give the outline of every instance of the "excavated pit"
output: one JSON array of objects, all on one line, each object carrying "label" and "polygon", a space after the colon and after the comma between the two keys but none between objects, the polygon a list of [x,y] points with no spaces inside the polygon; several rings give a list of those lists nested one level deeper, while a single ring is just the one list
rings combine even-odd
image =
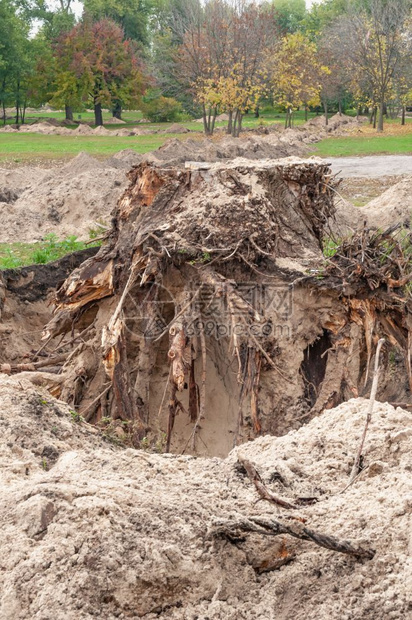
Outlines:
[{"label": "excavated pit", "polygon": [[[411,404],[411,301],[407,283],[410,263],[396,243],[382,263],[381,249],[388,246],[391,232],[371,237],[368,232],[341,247],[340,253],[325,262],[322,252],[323,240],[334,217],[334,181],[328,164],[318,159],[290,159],[253,161],[241,159],[223,163],[191,163],[185,169],[159,168],[144,162],[129,172],[130,183],[113,213],[112,226],[102,247],[70,273],[54,295],[54,313],[44,329],[41,355],[35,356],[40,344],[23,360],[17,359],[21,349],[3,360],[2,372],[23,372],[80,413],[88,421],[99,424],[120,441],[133,446],[151,446],[161,450],[225,457],[234,446],[266,433],[281,435],[345,400],[369,393],[374,352],[378,337],[386,337],[378,399]],[[39,294],[44,278],[19,274],[23,287],[6,275],[11,300],[19,286],[26,301]],[[361,258],[368,243],[375,253],[366,262]],[[54,275],[55,285],[64,278]],[[43,267],[44,274],[53,267]]]}]

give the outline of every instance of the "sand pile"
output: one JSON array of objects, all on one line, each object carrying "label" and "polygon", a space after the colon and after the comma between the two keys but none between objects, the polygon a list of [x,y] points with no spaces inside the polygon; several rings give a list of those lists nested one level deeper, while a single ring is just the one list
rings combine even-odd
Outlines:
[{"label": "sand pile", "polygon": [[171,125],[171,126],[164,130],[164,133],[187,133],[190,131],[185,127],[177,123],[175,123]]},{"label": "sand pile", "polygon": [[348,200],[339,195],[335,201],[336,209],[335,222],[332,227],[336,234],[340,235],[349,233],[362,227],[365,222],[368,227],[379,229],[385,229],[398,223],[409,228],[412,221],[412,176],[411,175],[402,179],[390,187],[379,196],[370,201],[364,207],[356,207]]},{"label": "sand pile", "polygon": [[[27,169],[20,169],[22,187],[18,190],[18,198],[13,202],[0,202],[0,211],[3,223],[3,228],[1,238],[2,242],[25,241],[29,242],[42,239],[47,233],[54,232],[60,237],[75,235],[80,238],[89,239],[89,229],[96,228],[96,220],[109,221],[111,211],[126,185],[126,177],[117,168],[96,159],[84,153],[80,154],[60,169],[44,170],[32,169],[32,177],[26,177]],[[3,177],[6,182],[10,179],[15,188],[19,185],[16,181],[18,170],[11,172],[7,171]]]},{"label": "sand pile", "polygon": [[[151,454],[106,443],[90,426],[78,422],[67,406],[35,388],[20,375],[12,378],[0,375],[1,500],[0,617],[5,620],[47,620],[88,620],[94,617],[114,618],[244,620],[276,619],[381,620],[406,618],[411,611],[409,589],[412,577],[411,553],[411,414],[384,404],[377,404],[366,443],[364,470],[355,484],[342,494],[362,429],[367,403],[363,399],[353,400],[327,412],[304,427],[281,438],[264,437],[236,449],[226,460]],[[248,535],[234,543],[207,535],[215,519],[254,515],[278,517],[286,512],[262,501],[256,504],[256,492],[237,463],[237,455],[246,456],[257,466],[270,491],[286,498],[316,497],[319,502],[293,512],[295,516],[305,517],[307,527],[362,543],[377,551],[373,559],[360,561],[286,536],[271,538]],[[111,440],[119,442],[122,436],[121,426]],[[276,563],[282,567],[268,571]]]},{"label": "sand pile", "polygon": [[196,140],[190,139],[183,141],[176,139],[171,139],[158,149],[144,156],[145,160],[161,166],[167,164],[172,166],[179,165],[187,161],[197,161],[212,162],[233,159],[240,157],[253,160],[262,159],[276,159],[295,155],[300,156],[305,154],[307,148],[302,144],[283,142],[274,134],[267,136],[257,136],[246,134],[237,139],[228,136],[218,140]]},{"label": "sand pile", "polygon": [[360,209],[360,220],[366,219],[369,226],[379,228],[386,228],[398,222],[410,228],[412,221],[412,174],[393,186],[386,191],[380,196],[376,198]]}]

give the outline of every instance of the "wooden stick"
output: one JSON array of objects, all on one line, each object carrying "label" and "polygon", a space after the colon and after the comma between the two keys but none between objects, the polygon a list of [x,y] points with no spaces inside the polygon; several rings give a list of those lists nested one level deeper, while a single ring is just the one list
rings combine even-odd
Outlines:
[{"label": "wooden stick", "polygon": [[337,538],[308,528],[303,524],[297,521],[285,523],[278,520],[252,516],[248,518],[243,517],[233,520],[215,520],[211,529],[210,534],[215,537],[222,536],[228,539],[229,541],[239,537],[239,532],[253,532],[264,535],[279,536],[277,535],[287,534],[295,538],[312,542],[321,547],[334,551],[354,556],[360,559],[372,559],[375,554],[374,550],[365,548],[354,542],[343,540]]},{"label": "wooden stick", "polygon": [[365,424],[360,443],[350,477],[349,482],[345,490],[352,484],[359,472],[360,461],[367,431],[373,411],[378,385],[380,371],[379,364],[380,351],[386,340],[382,337],[378,342],[376,350],[374,373],[369,404]]},{"label": "wooden stick", "polygon": [[99,403],[101,398],[106,395],[106,394],[110,389],[112,387],[112,383],[111,383],[88,405],[82,412],[81,410],[80,414],[85,420],[87,422],[90,420],[94,412],[94,407]]},{"label": "wooden stick", "polygon": [[259,473],[254,466],[249,460],[239,457],[237,462],[244,467],[250,480],[254,484],[257,491],[259,495],[262,499],[270,502],[281,507],[289,509],[297,509],[297,506],[287,501],[277,497],[270,492],[265,486]]},{"label": "wooden stick", "polygon": [[40,368],[58,365],[62,362],[66,361],[67,353],[44,359],[37,362],[22,363],[14,365],[6,364],[2,364],[0,367],[0,372],[7,374],[9,374],[27,371],[34,371]]}]

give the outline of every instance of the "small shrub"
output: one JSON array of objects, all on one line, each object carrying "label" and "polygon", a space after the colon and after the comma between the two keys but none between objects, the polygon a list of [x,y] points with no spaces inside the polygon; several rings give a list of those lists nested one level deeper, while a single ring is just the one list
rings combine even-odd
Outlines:
[{"label": "small shrub", "polygon": [[173,122],[179,120],[182,110],[180,102],[172,98],[160,96],[142,104],[142,110],[145,116],[152,122]]}]

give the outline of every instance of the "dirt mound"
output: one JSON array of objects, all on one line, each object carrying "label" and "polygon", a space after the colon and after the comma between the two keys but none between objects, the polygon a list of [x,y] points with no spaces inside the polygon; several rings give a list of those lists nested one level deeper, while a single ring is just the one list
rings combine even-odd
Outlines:
[{"label": "dirt mound", "polygon": [[142,160],[143,156],[139,154],[135,151],[131,149],[125,149],[115,154],[111,157],[106,160],[106,164],[112,167],[126,170],[130,170],[133,166],[138,165]]},{"label": "dirt mound", "polygon": [[105,163],[98,160],[85,152],[81,152],[66,164],[63,165],[60,172],[64,175],[76,176],[77,175],[84,172],[89,171],[104,169],[106,167]]},{"label": "dirt mound", "polygon": [[302,143],[298,144],[289,141],[283,142],[275,135],[263,136],[254,136],[246,134],[239,138],[234,138],[226,136],[219,140],[212,140],[208,139],[200,140],[189,139],[184,141],[177,139],[171,139],[158,149],[144,156],[145,160],[160,166],[167,165],[179,165],[187,161],[214,162],[221,160],[228,160],[240,157],[254,160],[283,158],[293,155],[300,156],[305,154],[307,148]]},{"label": "dirt mound", "polygon": [[[367,439],[363,474],[344,494],[338,494],[345,486],[362,429],[367,403],[359,398],[328,412],[298,431],[281,438],[265,437],[236,450],[226,461],[167,455],[162,456],[109,445],[86,424],[78,422],[67,406],[35,388],[21,376],[10,378],[0,375],[1,415],[1,498],[0,617],[5,620],[44,620],[48,617],[71,620],[85,620],[97,616],[110,620],[120,617],[178,620],[200,618],[215,620],[259,620],[266,618],[307,620],[353,618],[379,620],[406,618],[410,612],[409,587],[412,577],[408,556],[411,483],[410,472],[411,414],[378,403]],[[237,463],[238,454],[256,463],[267,486],[279,496],[318,498],[317,504],[300,507],[296,514],[306,520],[305,527],[359,542],[377,552],[372,560],[360,560],[283,536],[275,538],[247,534],[230,541],[214,536],[216,519],[230,520],[251,515],[279,518],[289,512],[257,501],[254,488]]]},{"label": "dirt mound", "polygon": [[93,128],[93,133],[97,135],[109,136],[113,135],[112,131],[109,130],[102,126],[99,126],[94,129]]},{"label": "dirt mound", "polygon": [[366,219],[368,226],[376,228],[385,228],[393,225],[397,223],[410,227],[412,222],[412,175],[402,180],[363,207],[359,208],[359,217],[361,221]]},{"label": "dirt mound", "polygon": [[126,176],[108,163],[99,161],[85,153],[81,153],[59,169],[34,173],[31,183],[27,185],[28,181],[24,181],[24,169],[20,169],[23,175],[24,191],[20,191],[18,199],[12,205],[3,205],[1,210],[3,219],[2,242],[22,241],[32,242],[41,239],[50,232],[55,232],[61,237],[74,234],[80,238],[89,239],[89,230],[96,227],[96,220],[110,221],[110,213],[126,184]]},{"label": "dirt mound", "polygon": [[115,117],[111,117],[107,122],[106,120],[106,124],[126,124],[126,121],[123,120]]},{"label": "dirt mound", "polygon": [[171,126],[164,130],[164,133],[188,133],[189,131],[187,128],[182,125],[175,123],[176,124],[172,124]]},{"label": "dirt mound", "polygon": [[[380,195],[366,203],[366,205],[359,207],[355,207],[351,202],[338,194],[335,201],[336,209],[336,213],[335,222],[331,225],[334,231],[339,237],[357,230],[363,227],[365,223],[369,227],[375,229],[385,229],[398,224],[410,228],[412,220],[412,208],[411,204],[412,196],[412,175],[402,179],[390,187]],[[385,178],[386,186],[390,178]]]}]

